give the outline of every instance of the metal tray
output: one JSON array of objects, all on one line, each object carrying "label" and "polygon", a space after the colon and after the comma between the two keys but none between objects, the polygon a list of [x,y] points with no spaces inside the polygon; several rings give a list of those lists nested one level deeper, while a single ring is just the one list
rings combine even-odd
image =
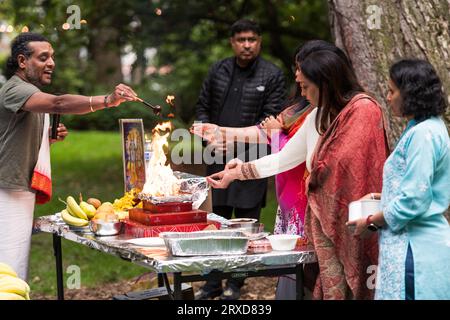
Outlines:
[{"label": "metal tray", "polygon": [[172,256],[200,256],[223,255],[245,254],[247,250],[249,238],[241,231],[233,230],[218,230],[216,231],[181,232],[162,232],[159,236],[164,239],[167,248]]}]

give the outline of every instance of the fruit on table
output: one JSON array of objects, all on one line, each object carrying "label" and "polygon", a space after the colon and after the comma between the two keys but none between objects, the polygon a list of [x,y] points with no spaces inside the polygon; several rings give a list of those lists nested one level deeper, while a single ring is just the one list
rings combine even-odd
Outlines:
[{"label": "fruit on table", "polygon": [[13,293],[4,292],[0,292],[0,300],[26,300],[26,298],[20,295]]},{"label": "fruit on table", "polygon": [[81,201],[79,206],[84,212],[87,216],[88,219],[92,219],[94,216],[96,212],[96,208],[92,205],[86,202],[82,201]]},{"label": "fruit on table", "polygon": [[86,214],[81,208],[76,201],[72,196],[68,196],[66,200],[67,205],[67,209],[72,216],[82,219],[88,220],[88,218]]},{"label": "fruit on table", "polygon": [[18,277],[17,273],[8,265],[6,263],[0,262],[0,275],[9,275],[14,277]]},{"label": "fruit on table", "polygon": [[26,282],[16,276],[10,274],[16,274],[14,270],[9,266],[3,263],[0,263],[1,269],[3,272],[7,272],[7,274],[5,273],[0,274],[0,300],[29,300],[30,287]]},{"label": "fruit on table", "polygon": [[101,213],[114,213],[114,209],[113,205],[109,202],[105,202],[97,209],[96,214]]},{"label": "fruit on table", "polygon": [[97,209],[102,205],[100,204],[102,204],[100,200],[95,198],[89,198],[86,202],[89,204],[94,206],[96,210]]},{"label": "fruit on table", "polygon": [[82,219],[71,215],[67,209],[65,209],[61,211],[61,216],[64,222],[65,222],[70,225],[80,227],[88,225],[89,222],[87,218],[86,219]]},{"label": "fruit on table", "polygon": [[119,199],[115,199],[114,203],[113,204],[115,210],[117,211],[121,211],[128,210],[132,208],[135,208],[141,201],[142,200],[138,199],[138,195],[140,191],[139,189],[134,188],[124,194],[124,196]]},{"label": "fruit on table", "polygon": [[115,221],[119,219],[115,213],[115,211],[113,205],[109,202],[105,202],[97,209],[96,213],[93,218],[95,220],[111,221]]}]

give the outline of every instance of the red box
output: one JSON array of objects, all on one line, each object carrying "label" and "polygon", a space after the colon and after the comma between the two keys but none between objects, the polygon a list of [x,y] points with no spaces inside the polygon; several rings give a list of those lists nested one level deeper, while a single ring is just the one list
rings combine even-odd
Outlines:
[{"label": "red box", "polygon": [[174,225],[148,226],[142,224],[134,221],[130,221],[129,219],[124,219],[124,233],[131,236],[135,238],[150,237],[158,237],[160,232],[189,232],[200,231],[206,228],[211,225],[214,225],[218,229],[220,229],[220,223],[214,221],[203,223],[182,224]]},{"label": "red box", "polygon": [[151,211],[153,213],[177,212],[192,211],[192,202],[170,202],[155,204],[149,201],[143,200],[143,209]]},{"label": "red box", "polygon": [[207,212],[200,210],[195,210],[184,212],[158,213],[152,213],[147,210],[135,208],[129,210],[129,220],[137,222],[148,226],[169,225],[183,224],[196,223],[207,223]]}]

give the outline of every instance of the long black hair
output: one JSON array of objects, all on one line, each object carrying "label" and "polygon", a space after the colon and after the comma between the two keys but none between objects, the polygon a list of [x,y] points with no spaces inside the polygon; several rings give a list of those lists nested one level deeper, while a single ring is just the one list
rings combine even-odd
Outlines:
[{"label": "long black hair", "polygon": [[326,41],[322,40],[311,40],[304,43],[299,49],[295,57],[297,65],[301,65],[302,60],[305,60],[308,55],[314,52],[322,50],[326,50],[331,51],[338,55],[353,71],[353,66],[344,51],[335,45]]},{"label": "long black hair", "polygon": [[33,51],[29,48],[28,43],[34,41],[45,42],[49,42],[44,36],[34,33],[29,32],[25,33],[22,33],[15,38],[12,43],[11,48],[11,54],[6,63],[5,71],[5,75],[7,79],[11,78],[15,73],[19,67],[17,59],[19,54],[21,54],[28,58],[32,55]]},{"label": "long black hair", "polygon": [[[311,53],[323,50],[327,50],[333,52],[339,56],[349,67],[353,72],[353,67],[350,61],[344,51],[335,45],[329,42],[322,40],[316,39],[318,40],[310,40],[299,46],[297,48],[295,52],[294,59],[295,65],[293,69],[298,68],[308,55],[312,54]],[[301,88],[297,85],[296,87],[297,89],[294,95],[295,99],[302,101],[302,107],[309,105],[305,98],[300,98],[301,94]]]},{"label": "long black hair", "polygon": [[433,66],[427,60],[413,59],[405,59],[399,61],[392,65],[389,72],[390,78],[400,91],[402,99],[401,109],[403,116],[414,116],[415,120],[421,121],[431,117],[444,114],[447,107],[445,95],[442,89],[442,83]]},{"label": "long black hair", "polygon": [[330,50],[322,50],[310,53],[300,65],[302,74],[319,88],[319,94],[318,111],[315,124],[318,132],[322,134],[328,129],[329,125],[336,117],[339,113],[357,93],[364,92],[351,66],[338,55]]}]

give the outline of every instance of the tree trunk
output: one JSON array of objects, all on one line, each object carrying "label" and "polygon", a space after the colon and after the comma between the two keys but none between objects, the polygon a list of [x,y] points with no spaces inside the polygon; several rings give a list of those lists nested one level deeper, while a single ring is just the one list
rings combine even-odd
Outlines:
[{"label": "tree trunk", "polygon": [[97,82],[109,88],[113,89],[115,85],[123,81],[121,66],[122,66],[121,62],[120,49],[118,38],[120,35],[118,31],[111,27],[98,28],[91,34],[90,45],[90,52],[93,62],[94,60],[93,66],[95,69],[95,78]]},{"label": "tree trunk", "polygon": [[[349,0],[329,0],[330,23],[336,44],[346,51],[355,68],[358,77],[362,85],[375,96],[385,109],[389,125],[389,137],[391,150],[404,128],[405,121],[393,117],[386,103],[388,72],[390,65],[400,58],[413,57],[426,59],[434,66],[442,81],[444,89],[450,103],[450,52],[449,48],[450,42],[449,28],[450,14],[450,0],[411,1],[407,0],[380,0],[376,1],[370,0],[353,1]],[[447,128],[450,128],[450,108],[448,108],[445,117]]]},{"label": "tree trunk", "polygon": [[[373,93],[385,109],[389,122],[389,134],[391,148],[399,137],[404,128],[405,121],[392,117],[386,102],[388,75],[388,71],[391,64],[400,58],[411,57],[427,59],[436,69],[442,81],[450,103],[450,65],[449,52],[450,38],[449,34],[450,8],[450,0],[437,0],[419,1],[399,0],[395,1],[387,0],[376,1],[368,0],[355,1],[347,0],[329,0],[330,23],[336,44],[346,51],[354,66],[358,77],[361,83],[369,92]],[[447,126],[450,129],[450,108],[447,108],[446,120]]]}]

